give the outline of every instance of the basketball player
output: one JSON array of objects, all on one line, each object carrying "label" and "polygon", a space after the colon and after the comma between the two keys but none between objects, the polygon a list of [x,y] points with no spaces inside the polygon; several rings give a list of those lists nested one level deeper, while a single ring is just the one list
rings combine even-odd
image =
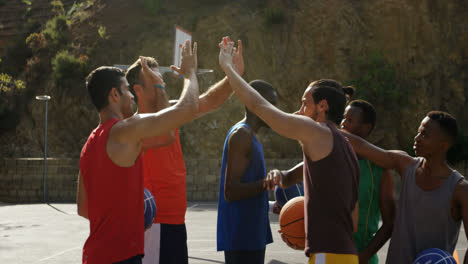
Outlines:
[{"label": "basketball player", "polygon": [[[297,140],[301,143],[304,155],[303,171],[295,171],[291,176],[288,172],[285,176],[277,171],[269,174],[273,177],[277,177],[281,187],[287,187],[304,179],[305,203],[305,220],[306,240],[305,253],[309,258],[309,263],[358,263],[357,252],[353,243],[352,234],[357,224],[357,202],[358,196],[359,166],[357,158],[347,140],[342,136],[337,127],[342,119],[346,101],[346,93],[352,93],[352,88],[345,88],[335,80],[320,80],[312,82],[307,88],[302,98],[302,106],[297,114],[289,114],[281,111],[265,99],[237,74],[232,63],[234,42],[229,42],[227,46],[220,46],[219,62],[236,94],[249,110],[260,118],[276,132],[286,137]],[[283,235],[283,241],[294,247]]]},{"label": "basketball player", "polygon": [[[187,206],[186,189],[186,170],[181,148],[178,129],[174,129],[165,135],[145,140],[143,145],[144,153],[143,157],[144,185],[154,194],[158,208],[155,224],[145,233],[145,255],[142,261],[145,264],[169,263],[180,264],[188,263],[187,234],[185,223],[185,215]],[[155,87],[148,85],[144,81],[140,73],[141,69],[141,63],[138,59],[127,71],[126,76],[133,94],[135,94],[139,113],[154,113],[166,108],[170,105],[166,91],[165,84],[161,76],[161,82]],[[207,90],[199,99],[199,106],[196,118],[217,108],[232,94],[232,90],[226,77]],[[242,45],[239,41],[239,48],[235,58],[236,68],[241,75],[244,69],[242,54]],[[159,75],[158,64],[154,58],[147,58],[151,70]]]},{"label": "basketball player", "polygon": [[[363,263],[378,264],[378,259],[377,252],[386,242],[391,236],[393,225],[396,206],[392,171],[387,169],[384,170],[368,160],[359,158],[360,172],[361,170],[359,185],[359,204],[358,231],[353,234],[354,243],[359,254],[359,262]],[[376,118],[376,112],[373,106],[366,101],[360,100],[356,100],[349,103],[345,110],[344,117],[341,123],[341,129],[365,139],[367,138],[375,126]],[[380,215],[382,215],[382,226],[379,228]]]},{"label": "basketball player", "polygon": [[[446,112],[432,111],[425,116],[420,125],[414,141],[415,158],[410,156],[404,151],[384,150],[373,145],[361,138],[347,133],[347,135],[357,154],[362,157],[367,159],[384,168],[397,170],[402,177],[402,187],[398,209],[386,261],[388,264],[412,263],[417,255],[424,250],[430,248],[437,248],[453,253],[458,239],[462,219],[466,227],[468,223],[468,183],[461,174],[448,166],[446,159],[447,152],[455,142],[458,131],[456,119]],[[468,263],[468,258],[465,257],[464,263]]]},{"label": "basketball player", "polygon": [[[266,177],[266,168],[263,153],[263,148],[257,137],[260,128],[268,126],[257,116],[247,109],[244,118],[230,129],[226,138],[224,145],[219,192],[217,231],[217,251],[224,251],[226,264],[264,264],[266,245],[273,242],[268,215],[269,207],[267,190],[272,189],[275,184],[272,180]],[[255,80],[249,84],[266,100],[276,106],[277,95],[272,86],[265,81]]]},{"label": "basketball player", "polygon": [[[196,76],[196,43],[192,51],[191,44],[187,40],[182,49],[182,63],[180,68],[172,67],[176,71],[184,73],[184,86],[179,103],[155,114],[142,114],[132,115],[132,103],[133,97],[129,90],[128,84],[124,72],[117,68],[111,67],[101,67],[91,72],[87,79],[87,88],[93,103],[99,112],[100,124],[91,134],[81,152],[79,180],[77,194],[78,214],[90,220],[90,234],[84,246],[82,262],[87,264],[102,263],[141,263],[141,258],[144,253],[144,230],[143,179],[140,153],[143,139],[161,135],[193,119],[197,112],[198,106],[198,84]],[[154,85],[160,83],[160,76],[151,71],[147,65],[146,58],[142,58],[142,71],[145,81]]]}]

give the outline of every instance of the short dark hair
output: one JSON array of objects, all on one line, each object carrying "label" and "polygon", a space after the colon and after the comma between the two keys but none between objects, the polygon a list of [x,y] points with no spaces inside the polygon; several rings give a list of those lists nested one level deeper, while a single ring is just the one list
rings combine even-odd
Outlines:
[{"label": "short dark hair", "polygon": [[458,134],[458,130],[456,118],[449,114],[445,112],[439,111],[432,111],[425,115],[431,119],[431,120],[436,121],[444,134],[449,137],[450,140],[452,144],[456,141]]},{"label": "short dark hair", "polygon": [[121,78],[125,77],[125,73],[119,68],[106,66],[102,66],[94,70],[87,76],[86,81],[86,86],[90,97],[95,107],[99,111],[105,107],[109,104],[108,100],[108,96],[112,88],[116,88],[118,92],[122,95],[122,92],[120,88],[121,83]]},{"label": "short dark hair", "polygon": [[[141,69],[141,61],[139,57],[127,70],[126,73],[126,77],[129,84],[129,90],[133,93],[135,102],[138,102],[138,98],[134,90],[134,85],[137,84],[143,85],[143,83],[141,83],[140,75]],[[150,68],[157,68],[160,66],[159,65],[156,59],[152,57],[144,57],[147,59],[147,63]]]},{"label": "short dark hair", "polygon": [[[258,92],[263,97],[265,97],[265,95],[270,93],[274,93],[276,92],[272,85],[269,83],[263,80],[254,80],[249,83],[249,84],[252,88]],[[247,107],[246,106],[246,111],[251,113]]]},{"label": "short dark hair", "polygon": [[355,100],[349,103],[350,106],[360,108],[362,112],[362,122],[366,124],[371,124],[371,129],[369,133],[374,129],[376,121],[376,111],[373,105],[368,102],[364,100]]},{"label": "short dark hair", "polygon": [[345,87],[339,82],[334,80],[328,79],[321,79],[311,83],[310,86],[315,88],[312,91],[312,96],[316,104],[322,100],[326,100],[328,104],[327,119],[339,125],[342,121],[347,100],[347,95],[352,96],[354,92],[354,88],[350,86]]}]

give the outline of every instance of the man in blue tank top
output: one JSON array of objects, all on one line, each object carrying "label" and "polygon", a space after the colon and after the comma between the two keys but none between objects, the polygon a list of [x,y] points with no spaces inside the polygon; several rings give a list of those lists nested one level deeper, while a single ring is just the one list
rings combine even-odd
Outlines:
[{"label": "man in blue tank top", "polygon": [[[266,245],[273,242],[268,216],[268,190],[274,188],[274,182],[266,178],[266,170],[262,146],[257,137],[257,133],[261,127],[267,127],[263,121],[247,109],[244,119],[232,127],[229,131],[224,144],[219,193],[217,231],[217,251],[224,251],[225,257],[225,263],[254,264],[264,263]],[[270,84],[257,80],[250,83],[266,100],[275,105],[277,101],[277,94]]]},{"label": "man in blue tank top", "polygon": [[[446,157],[449,150],[453,145],[457,137],[458,132],[456,119],[446,112],[433,111],[428,113],[421,123],[414,141],[414,150],[417,157],[412,157],[402,151],[389,151],[381,149],[358,137],[348,134],[347,136],[357,154],[384,168],[397,170],[402,177],[402,187],[399,204],[388,253],[386,264],[412,263],[418,254],[428,248],[437,248],[453,253],[458,239],[461,222],[466,226],[468,222],[468,181],[464,180],[462,175],[448,166]],[[465,257],[464,263],[468,263],[468,259]]]}]

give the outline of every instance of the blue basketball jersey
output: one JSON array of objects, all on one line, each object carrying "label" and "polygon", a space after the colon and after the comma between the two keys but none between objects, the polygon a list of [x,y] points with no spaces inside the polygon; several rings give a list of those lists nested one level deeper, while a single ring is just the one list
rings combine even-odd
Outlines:
[{"label": "blue basketball jersey", "polygon": [[[266,191],[253,197],[227,203],[224,197],[225,172],[227,164],[228,152],[228,141],[231,134],[234,130],[242,126],[247,127],[251,132],[251,128],[246,123],[239,123],[232,127],[229,131],[224,144],[220,183],[219,190],[217,230],[217,251],[247,250],[257,250],[264,249],[266,245],[273,242],[268,215],[268,192]],[[248,167],[243,176],[242,182],[253,182],[263,179],[266,175],[266,168],[264,160],[263,149],[261,143],[257,141],[252,131],[251,155],[251,159]]]}]

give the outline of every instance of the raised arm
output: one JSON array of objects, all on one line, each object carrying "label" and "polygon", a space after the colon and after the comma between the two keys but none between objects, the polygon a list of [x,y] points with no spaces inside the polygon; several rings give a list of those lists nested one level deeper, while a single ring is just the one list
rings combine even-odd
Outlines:
[{"label": "raised arm", "polygon": [[286,137],[304,142],[316,143],[323,136],[327,133],[330,133],[328,129],[321,126],[311,118],[300,115],[286,113],[278,109],[265,99],[256,91],[236,72],[232,61],[235,50],[233,48],[234,43],[225,38],[222,40],[225,44],[220,46],[219,63],[228,78],[231,85],[236,94],[249,110],[254,113],[264,121],[274,130],[281,135]]},{"label": "raised arm", "polygon": [[[118,142],[125,144],[139,144],[145,138],[149,138],[161,135],[186,123],[193,119],[197,112],[199,92],[198,89],[198,83],[196,75],[196,56],[197,46],[195,42],[193,52],[189,41],[186,42],[182,49],[182,63],[180,68],[173,67],[175,70],[184,71],[184,87],[179,100],[175,105],[164,109],[156,113],[146,114],[138,114],[119,122],[111,129],[110,138]],[[154,72],[150,71],[144,58],[142,58],[142,70],[144,75],[148,75],[152,78],[156,78]]]},{"label": "raised arm", "polygon": [[[212,86],[204,93],[200,96],[199,101],[199,108],[197,118],[218,108],[231,96],[233,92],[227,77],[223,78],[223,79]],[[239,75],[243,76],[244,70],[244,63],[242,51],[242,42],[238,39],[238,48],[233,58],[233,62],[235,69]],[[178,101],[170,101],[174,103]]]},{"label": "raised arm", "polygon": [[[166,133],[160,136],[151,138],[147,138],[143,140],[143,151],[146,151],[147,149],[163,147],[164,146],[171,145],[175,140],[175,130],[171,130]],[[166,92],[165,85],[164,81],[160,77],[160,82],[154,86],[155,92],[156,93],[155,112],[157,112],[163,109],[167,108],[171,105],[169,102],[168,96]],[[152,84],[148,84],[150,88]]]},{"label": "raised arm", "polygon": [[345,131],[341,131],[342,134],[347,137],[357,155],[372,162],[381,167],[385,169],[393,169],[397,171],[401,176],[406,168],[414,159],[413,157],[409,156],[406,152],[398,150],[385,150],[378,147],[370,143],[358,136],[352,134]]}]

